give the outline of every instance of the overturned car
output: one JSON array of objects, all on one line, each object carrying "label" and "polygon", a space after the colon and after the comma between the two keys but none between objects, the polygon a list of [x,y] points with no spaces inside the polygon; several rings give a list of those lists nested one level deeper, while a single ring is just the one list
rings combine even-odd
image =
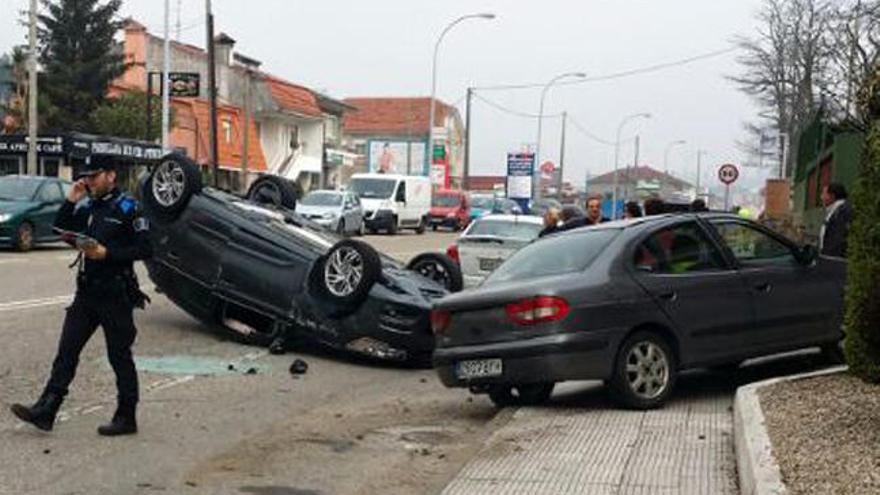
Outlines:
[{"label": "overturned car", "polygon": [[366,243],[338,236],[294,212],[295,193],[284,179],[266,176],[254,182],[245,198],[203,186],[199,167],[186,157],[174,154],[166,156],[142,181],[141,190],[145,215],[151,223],[154,257],[146,263],[150,279],[172,302],[202,321],[225,332],[240,342],[258,345],[278,345],[302,337],[326,345],[385,360],[429,363],[434,344],[428,318],[432,301],[462,288],[461,274],[455,262],[440,253],[423,253],[405,265],[378,253]]}]

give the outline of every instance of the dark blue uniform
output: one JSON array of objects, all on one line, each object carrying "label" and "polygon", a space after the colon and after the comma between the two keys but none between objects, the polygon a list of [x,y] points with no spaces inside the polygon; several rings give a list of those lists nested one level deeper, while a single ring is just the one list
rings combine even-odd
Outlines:
[{"label": "dark blue uniform", "polygon": [[82,349],[100,325],[104,332],[109,361],[116,375],[117,383],[119,412],[133,415],[139,398],[137,376],[131,350],[137,331],[133,321],[133,310],[135,306],[143,307],[145,297],[139,290],[133,268],[134,261],[148,258],[151,254],[147,220],[141,217],[138,202],[117,189],[100,199],[91,199],[78,205],[67,201],[56,215],[55,226],[61,229],[83,233],[105,246],[108,255],[102,260],[80,259],[78,264],[77,289],[73,303],[68,307],[58,349],[46,391],[62,398],[67,394],[68,388],[74,377]]}]

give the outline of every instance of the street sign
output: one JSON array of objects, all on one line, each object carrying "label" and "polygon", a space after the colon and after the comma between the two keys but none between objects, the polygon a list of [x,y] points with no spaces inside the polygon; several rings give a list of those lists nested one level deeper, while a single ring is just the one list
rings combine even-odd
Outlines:
[{"label": "street sign", "polygon": [[532,152],[524,152],[520,153],[507,153],[507,197],[516,200],[524,210],[522,211],[527,211],[528,203],[532,193],[532,186],[535,164],[535,154]]},{"label": "street sign", "polygon": [[738,179],[739,175],[738,169],[735,165],[731,164],[724,164],[719,168],[718,173],[718,177],[720,181],[724,184],[728,186],[733,183]]},{"label": "street sign", "polygon": [[[170,96],[175,97],[198,97],[200,94],[200,74],[187,72],[169,72],[169,78]],[[161,81],[162,72],[150,72],[150,83],[154,75],[159,77]],[[160,82],[159,88],[161,96],[162,86]]]}]

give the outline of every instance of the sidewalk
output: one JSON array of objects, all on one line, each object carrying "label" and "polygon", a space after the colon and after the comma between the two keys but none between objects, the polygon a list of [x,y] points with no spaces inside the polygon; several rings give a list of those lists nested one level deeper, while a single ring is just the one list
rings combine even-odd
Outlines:
[{"label": "sidewalk", "polygon": [[495,433],[476,457],[470,461],[443,491],[443,495],[486,494],[542,494],[553,495],[576,494],[664,494],[737,494],[732,431],[731,394],[714,392],[709,395],[694,392],[674,399],[663,409],[646,412],[619,410],[605,399],[599,386],[585,391],[581,388],[574,393],[561,388],[547,407],[521,409],[515,412],[511,422]]}]

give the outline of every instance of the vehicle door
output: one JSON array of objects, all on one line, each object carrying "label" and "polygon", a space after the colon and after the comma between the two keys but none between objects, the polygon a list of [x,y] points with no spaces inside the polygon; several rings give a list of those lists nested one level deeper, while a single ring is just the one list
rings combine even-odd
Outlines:
[{"label": "vehicle door", "polygon": [[637,283],[642,286],[674,327],[681,341],[683,352],[682,360],[689,364],[703,363],[743,354],[754,344],[754,317],[751,298],[743,279],[724,257],[720,247],[696,221],[691,220],[659,229],[647,235],[636,245],[632,254],[632,272]]},{"label": "vehicle door", "polygon": [[59,183],[55,181],[46,181],[40,188],[36,194],[35,200],[40,203],[38,209],[32,213],[31,217],[34,227],[34,234],[35,238],[40,239],[55,237],[53,230],[54,220],[65,198],[63,192]]},{"label": "vehicle door", "polygon": [[394,198],[395,204],[395,208],[398,218],[398,225],[408,223],[410,219],[409,212],[407,205],[407,185],[406,180],[400,180],[398,183]]},{"label": "vehicle door", "polygon": [[342,212],[341,214],[344,220],[345,225],[349,231],[356,231],[359,225],[358,213],[355,207],[354,196],[350,193],[343,193]]},{"label": "vehicle door", "polygon": [[710,221],[717,234],[736,261],[739,272],[745,280],[754,301],[758,342],[765,346],[795,347],[820,340],[826,336],[840,301],[828,295],[834,293],[834,280],[820,275],[814,265],[806,266],[798,260],[797,247],[789,241],[744,220],[725,218]]}]

